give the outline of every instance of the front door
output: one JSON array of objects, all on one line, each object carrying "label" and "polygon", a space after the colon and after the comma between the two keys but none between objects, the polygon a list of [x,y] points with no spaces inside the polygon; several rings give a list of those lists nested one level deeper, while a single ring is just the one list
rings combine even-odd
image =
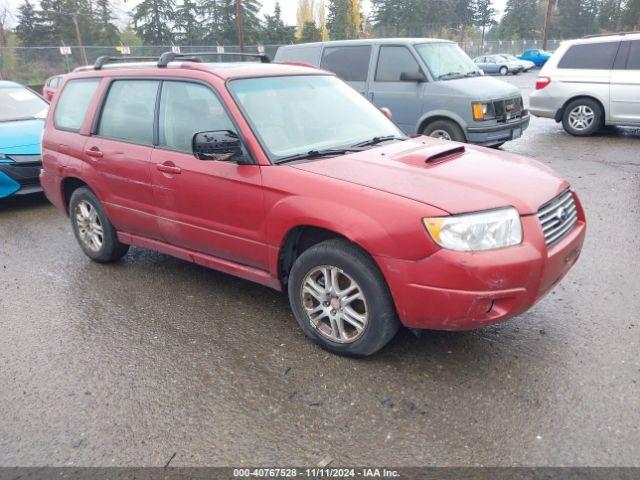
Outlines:
[{"label": "front door", "polygon": [[405,81],[401,79],[403,73],[416,74],[420,73],[424,74],[412,52],[406,46],[384,45],[379,47],[373,80],[370,84],[369,95],[370,100],[379,108],[386,107],[391,110],[394,120],[403,131],[408,134],[416,133],[416,126],[423,110],[423,97],[424,83],[415,81]]},{"label": "front door", "polygon": [[640,40],[636,40],[629,42],[622,42],[618,55],[620,58],[620,63],[617,58],[611,74],[610,93],[610,121],[626,124],[640,124]]},{"label": "front door", "polygon": [[156,80],[115,80],[111,84],[106,95],[97,130],[85,143],[84,158],[92,167],[92,171],[97,178],[102,200],[108,216],[117,230],[152,238],[159,238],[154,199],[150,173],[153,142],[154,110],[160,82]]},{"label": "front door", "polygon": [[262,269],[267,270],[267,248],[264,242],[264,212],[260,165],[241,165],[228,161],[197,159],[192,152],[192,139],[195,132],[229,130],[236,132],[236,128],[218,97],[210,87],[200,83],[185,81],[162,81],[158,118],[158,145],[152,155],[152,175],[160,228],[165,241],[177,246]]}]

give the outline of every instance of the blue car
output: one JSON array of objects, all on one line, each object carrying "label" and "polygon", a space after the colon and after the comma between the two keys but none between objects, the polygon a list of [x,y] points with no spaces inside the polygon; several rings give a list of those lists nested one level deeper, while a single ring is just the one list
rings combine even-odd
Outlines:
[{"label": "blue car", "polygon": [[551,56],[553,52],[547,52],[543,50],[539,49],[530,49],[524,51],[522,55],[517,56],[518,59],[533,62],[537,67],[543,66],[546,62]]},{"label": "blue car", "polygon": [[48,111],[49,105],[44,99],[29,89],[17,83],[6,81],[0,81],[0,199],[16,194],[26,194],[41,191],[38,178],[41,165],[41,147],[40,143],[45,119]]}]

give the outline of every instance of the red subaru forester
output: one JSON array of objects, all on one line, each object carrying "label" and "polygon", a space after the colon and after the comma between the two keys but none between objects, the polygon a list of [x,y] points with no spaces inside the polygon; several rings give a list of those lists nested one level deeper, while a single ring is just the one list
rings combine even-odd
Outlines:
[{"label": "red subaru forester", "polygon": [[420,329],[467,330],[501,322],[530,308],[564,276],[578,258],[585,235],[585,217],[579,199],[567,182],[539,162],[500,151],[425,137],[409,138],[383,113],[333,74],[304,66],[250,62],[212,64],[166,54],[156,63],[110,64],[104,59],[64,77],[48,117],[43,142],[42,185],[50,201],[69,214],[75,235],[86,255],[97,262],[111,262],[123,256],[131,245],[155,250],[288,292],[293,313],[304,332],[324,348],[346,355],[369,355],[382,348],[402,325]]}]

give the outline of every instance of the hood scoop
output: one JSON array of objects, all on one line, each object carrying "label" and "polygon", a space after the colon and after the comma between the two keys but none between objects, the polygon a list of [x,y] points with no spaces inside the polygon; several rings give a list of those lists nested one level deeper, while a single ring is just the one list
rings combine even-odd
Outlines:
[{"label": "hood scoop", "polygon": [[407,151],[401,152],[393,156],[392,158],[407,165],[424,168],[425,166],[430,167],[463,156],[467,151],[464,145],[451,146],[448,142],[425,148],[424,146]]}]

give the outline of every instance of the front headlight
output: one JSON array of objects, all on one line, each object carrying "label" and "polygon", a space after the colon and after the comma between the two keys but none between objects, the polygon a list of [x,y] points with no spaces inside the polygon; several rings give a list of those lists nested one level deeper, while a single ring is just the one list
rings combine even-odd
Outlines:
[{"label": "front headlight", "polygon": [[473,119],[476,121],[495,119],[495,110],[493,102],[473,102],[472,107]]},{"label": "front headlight", "polygon": [[444,217],[424,218],[423,223],[433,240],[443,248],[459,251],[477,251],[501,248],[520,244],[522,240],[522,228],[518,211],[512,207],[482,212]]}]

